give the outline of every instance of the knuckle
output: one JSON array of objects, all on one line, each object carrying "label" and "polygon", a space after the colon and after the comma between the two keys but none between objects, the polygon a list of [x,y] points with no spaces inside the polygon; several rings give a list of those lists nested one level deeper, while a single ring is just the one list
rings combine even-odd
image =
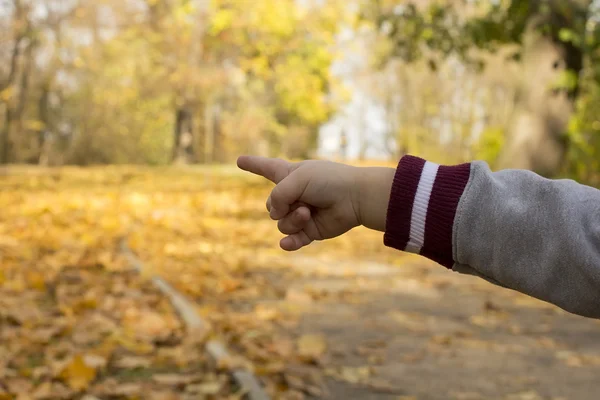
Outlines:
[{"label": "knuckle", "polygon": [[278,222],[278,228],[281,233],[286,234],[290,234],[291,230],[292,231],[291,227],[287,224],[285,220],[282,220]]},{"label": "knuckle", "polygon": [[282,189],[280,186],[276,186],[271,193],[270,200],[271,198],[271,204],[276,203],[278,203],[282,201],[283,193],[282,194]]}]

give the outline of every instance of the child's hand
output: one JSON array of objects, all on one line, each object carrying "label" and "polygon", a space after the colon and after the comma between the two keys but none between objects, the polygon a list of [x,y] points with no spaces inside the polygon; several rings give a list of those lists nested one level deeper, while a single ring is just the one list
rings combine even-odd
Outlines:
[{"label": "child's hand", "polygon": [[278,221],[279,230],[287,236],[281,241],[281,246],[284,250],[295,251],[316,241],[337,237],[362,224],[368,227],[383,231],[385,227],[385,219],[394,170],[385,168],[360,168],[324,161],[306,161],[298,163],[290,163],[284,160],[247,156],[243,156],[238,159],[238,166],[242,169],[262,176],[277,184],[266,203],[271,218]]}]

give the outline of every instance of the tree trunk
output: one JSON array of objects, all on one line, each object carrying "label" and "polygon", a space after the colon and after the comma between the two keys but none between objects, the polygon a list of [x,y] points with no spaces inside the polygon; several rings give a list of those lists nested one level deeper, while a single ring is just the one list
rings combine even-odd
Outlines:
[{"label": "tree trunk", "polygon": [[18,158],[17,151],[21,148],[24,137],[24,118],[29,94],[32,71],[34,67],[35,59],[34,61],[36,43],[35,41],[28,44],[23,56],[23,64],[19,86],[19,94],[17,103],[14,114],[14,131],[18,137],[14,138],[14,153],[12,161],[9,154],[8,162],[15,161],[19,162],[23,159]]},{"label": "tree trunk", "polygon": [[179,164],[189,164],[193,162],[194,155],[193,146],[193,117],[191,111],[186,107],[180,107],[176,113],[176,121],[174,135],[174,143],[173,162]]},{"label": "tree trunk", "polygon": [[42,87],[42,92],[40,96],[38,105],[39,111],[39,118],[43,125],[42,129],[38,133],[38,164],[42,166],[48,166],[50,163],[51,137],[52,133],[52,128],[50,118],[49,102],[50,94],[50,85],[47,81]]},{"label": "tree trunk", "polygon": [[[0,93],[6,90],[14,91],[17,83],[20,57],[22,44],[26,38],[31,29],[31,23],[27,18],[28,10],[21,0],[14,0],[15,11],[14,16],[14,42],[12,50],[8,78],[0,87]],[[6,111],[4,124],[0,133],[1,146],[0,159],[0,164],[6,164],[9,162],[11,147],[11,133],[15,112],[12,100],[14,93],[11,94],[6,102]]]},{"label": "tree trunk", "polygon": [[340,160],[344,161],[348,160],[348,137],[345,129],[341,129],[343,130],[340,132],[339,145],[339,156]]},{"label": "tree trunk", "polygon": [[[13,105],[11,99],[14,93],[7,98],[6,103],[6,110],[4,124],[0,135],[1,143],[0,164],[6,164],[9,162],[9,158],[11,142],[11,128],[13,120]],[[7,80],[0,91],[9,90],[13,91],[16,83],[18,67],[18,62],[20,55],[21,44],[25,36],[21,35],[15,39],[12,52],[9,75]]]},{"label": "tree trunk", "polygon": [[[557,83],[567,74],[578,77],[583,67],[583,52],[569,43],[564,43],[557,39],[561,28],[572,28],[573,16],[568,19],[561,14],[565,9],[559,9],[556,2],[557,10],[545,18],[533,17],[524,36],[522,59],[522,80],[518,91],[515,111],[508,131],[506,144],[499,157],[497,167],[501,169],[512,168],[527,169],[549,177],[556,175],[560,170],[564,162],[567,149],[566,135],[569,122],[575,111],[575,103],[578,93],[577,84],[571,87],[557,88]],[[586,6],[573,6],[573,12],[579,12],[579,18],[585,20]],[[539,31],[542,25],[552,27],[550,34]]]},{"label": "tree trunk", "polygon": [[216,100],[209,98],[206,102],[204,110],[204,141],[203,145],[204,159],[204,163],[207,164],[222,162],[226,161],[227,156],[226,151],[226,144],[223,136],[222,123],[222,105]]},{"label": "tree trunk", "polygon": [[214,133],[213,154],[213,162],[222,163],[227,162],[227,151],[224,134],[222,127],[222,116],[223,106],[218,102],[213,105],[213,129]]},{"label": "tree trunk", "polygon": [[13,120],[13,111],[9,103],[6,109],[6,113],[5,117],[4,126],[2,130],[2,151],[0,159],[0,164],[8,164],[10,160],[11,140],[11,128]]},{"label": "tree trunk", "polygon": [[213,161],[215,142],[214,115],[213,117],[213,105],[209,99],[205,105],[204,125],[204,160],[203,160],[205,164],[211,164]]}]

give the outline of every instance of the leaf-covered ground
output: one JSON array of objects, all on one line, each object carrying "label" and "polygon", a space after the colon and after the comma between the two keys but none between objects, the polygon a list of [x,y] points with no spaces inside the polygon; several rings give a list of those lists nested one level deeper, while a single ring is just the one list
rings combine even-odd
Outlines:
[{"label": "leaf-covered ground", "polygon": [[[187,333],[167,300],[146,278],[157,273],[196,303],[198,312],[211,323],[215,335],[246,360],[274,398],[391,399],[504,399],[525,400],[592,399],[600,390],[600,323],[571,316],[555,308],[473,278],[456,275],[430,263],[383,248],[379,234],[359,229],[336,241],[320,243],[294,256],[277,250],[279,235],[264,211],[269,184],[239,173],[234,167],[211,168],[161,169],[105,167],[85,169],[72,168],[44,170],[20,168],[4,169],[0,176],[0,399],[137,399],[237,398],[242,395],[227,373],[209,361],[198,339]],[[118,243],[123,236],[145,265],[143,277],[136,273],[120,253]]]}]

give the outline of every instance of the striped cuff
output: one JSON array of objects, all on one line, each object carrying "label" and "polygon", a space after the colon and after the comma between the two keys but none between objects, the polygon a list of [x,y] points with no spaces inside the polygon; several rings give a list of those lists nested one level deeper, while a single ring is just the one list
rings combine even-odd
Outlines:
[{"label": "striped cuff", "polygon": [[386,228],[384,239],[385,245],[402,251],[407,251],[420,254],[439,263],[448,268],[453,268],[452,240],[453,226],[458,204],[469,179],[471,164],[464,164],[456,166],[441,166],[413,156],[404,156],[400,162],[394,180],[388,210]]}]

